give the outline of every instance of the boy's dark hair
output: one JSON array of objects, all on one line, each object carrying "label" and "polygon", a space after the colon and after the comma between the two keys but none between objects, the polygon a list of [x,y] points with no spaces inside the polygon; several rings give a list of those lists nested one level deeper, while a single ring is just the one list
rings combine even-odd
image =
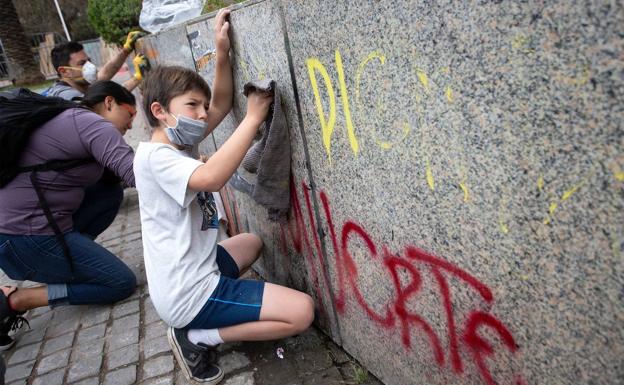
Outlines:
[{"label": "boy's dark hair", "polygon": [[118,104],[122,103],[134,106],[136,105],[136,100],[133,94],[121,85],[113,81],[108,80],[106,81],[98,81],[90,85],[84,95],[81,101],[82,105],[91,109],[100,102],[104,101],[107,96],[112,96]]},{"label": "boy's dark hair", "polygon": [[51,52],[51,58],[54,69],[58,71],[58,67],[63,66],[69,66],[70,55],[74,53],[82,51],[84,48],[81,43],[71,41],[70,42],[59,44],[54,47]]},{"label": "boy's dark hair", "polygon": [[211,94],[210,88],[204,79],[199,74],[192,70],[178,66],[158,66],[151,70],[147,75],[141,87],[143,96],[144,109],[148,122],[151,127],[157,127],[159,123],[158,119],[152,114],[150,105],[155,102],[159,102],[167,110],[172,99],[189,91],[195,90],[204,93],[210,102]]}]

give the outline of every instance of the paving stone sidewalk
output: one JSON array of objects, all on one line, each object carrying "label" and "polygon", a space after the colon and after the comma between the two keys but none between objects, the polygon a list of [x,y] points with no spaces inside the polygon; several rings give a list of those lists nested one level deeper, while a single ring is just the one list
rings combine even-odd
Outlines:
[{"label": "paving stone sidewalk", "polygon": [[[69,306],[52,309],[48,307],[35,309],[27,314],[31,329],[18,334],[16,346],[3,353],[7,366],[5,384],[51,385],[64,384],[87,385],[122,385],[135,384],[158,385],[180,385],[194,383],[186,380],[172,354],[166,336],[166,326],[158,317],[149,298],[143,262],[137,192],[127,188],[122,206],[115,222],[96,240],[123,260],[138,276],[138,289],[129,299],[111,306]],[[281,340],[261,343],[235,343],[220,345],[220,365],[225,372],[224,385],[287,385],[382,384],[372,376],[366,374],[350,357],[323,334],[313,327],[301,335]],[[135,147],[144,136],[140,119],[125,140]],[[31,282],[14,282],[0,272],[0,283],[25,287],[37,285]],[[276,350],[283,348],[283,358],[278,357]]]},{"label": "paving stone sidewalk", "polygon": [[[7,365],[6,384],[54,385],[59,384],[94,385],[99,384],[111,385],[146,384],[152,385],[188,384],[172,354],[166,336],[166,326],[158,317],[149,298],[143,267],[137,193],[134,189],[128,189],[120,213],[110,228],[98,238],[98,242],[123,259],[137,275],[139,283],[137,290],[129,299],[111,306],[69,306],[52,309],[48,307],[36,309],[28,313],[31,329],[20,334],[14,347],[3,354]],[[381,384],[370,375],[365,381],[356,363],[343,351],[314,327],[301,335],[277,341],[257,343],[250,342],[220,345],[220,365],[226,374],[222,384],[229,385],[255,384],[259,385],[366,384]],[[0,284],[16,284],[4,275]],[[279,358],[276,352],[281,346],[284,358]],[[24,282],[20,286],[30,286],[36,283]]]}]

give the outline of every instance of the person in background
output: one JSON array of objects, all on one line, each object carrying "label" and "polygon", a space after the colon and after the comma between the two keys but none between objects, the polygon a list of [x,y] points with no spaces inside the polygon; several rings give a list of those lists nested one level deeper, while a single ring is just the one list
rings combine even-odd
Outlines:
[{"label": "person in background", "polygon": [[[42,306],[48,306],[113,303],[125,299],[135,291],[136,276],[121,260],[92,240],[111,224],[121,203],[121,188],[118,181],[105,188],[88,189],[95,183],[102,184],[102,174],[106,167],[127,186],[134,186],[133,161],[134,151],[121,137],[130,127],[136,111],[135,98],[127,89],[112,81],[93,83],[84,96],[82,105],[67,109],[34,131],[20,158],[20,166],[40,164],[52,159],[64,160],[85,159],[89,162],[63,171],[43,171],[37,173],[37,180],[47,202],[54,221],[62,233],[62,243],[57,237],[41,206],[41,202],[27,172],[20,173],[4,187],[0,189],[0,261],[0,267],[9,278],[20,281],[27,280],[46,284],[40,286],[20,288],[8,286],[0,287],[0,350],[10,349],[15,342],[8,332],[21,327],[24,311]],[[111,202],[111,191],[117,191],[118,201]],[[63,242],[68,246],[70,260],[63,250]]]},{"label": "person in background", "polygon": [[[58,74],[59,78],[50,89],[46,91],[46,96],[55,96],[70,100],[78,100],[83,97],[89,85],[99,80],[110,80],[119,70],[131,52],[133,52],[136,41],[142,34],[138,30],[129,33],[121,51],[107,63],[99,69],[93,64],[80,43],[72,41],[55,46],[51,52],[52,63]],[[146,58],[142,55],[137,55],[133,60],[135,71],[135,76],[124,83],[125,88],[132,91],[140,82],[148,65]]]}]

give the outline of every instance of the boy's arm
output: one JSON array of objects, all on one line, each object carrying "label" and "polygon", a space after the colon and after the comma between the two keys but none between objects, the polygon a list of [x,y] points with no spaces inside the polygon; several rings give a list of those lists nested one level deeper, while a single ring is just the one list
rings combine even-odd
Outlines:
[{"label": "boy's arm", "polygon": [[229,57],[230,43],[228,35],[230,24],[227,20],[230,14],[230,10],[221,10],[217,16],[215,22],[216,61],[215,76],[212,88],[212,95],[209,108],[207,131],[206,135],[210,134],[226,116],[232,108],[233,92],[233,83],[232,70]]},{"label": "boy's arm", "polygon": [[258,128],[266,117],[270,105],[273,99],[270,94],[257,92],[251,92],[248,97],[248,103],[247,114],[238,127],[226,142],[202,165],[196,169],[189,179],[188,188],[195,191],[206,191],[215,192],[220,190],[231,177],[238,167],[250,146]]}]

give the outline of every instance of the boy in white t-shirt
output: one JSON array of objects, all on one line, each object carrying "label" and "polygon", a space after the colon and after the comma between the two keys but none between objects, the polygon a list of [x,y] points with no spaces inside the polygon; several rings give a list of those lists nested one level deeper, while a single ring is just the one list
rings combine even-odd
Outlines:
[{"label": "boy in white t-shirt", "polygon": [[153,131],[151,141],[139,143],[134,162],[134,171],[139,197],[145,264],[151,300],[162,319],[170,325],[168,336],[175,355],[188,379],[215,384],[223,378],[223,372],[216,364],[216,345],[223,342],[279,339],[299,333],[308,328],[314,318],[314,305],[310,295],[285,287],[260,281],[237,279],[257,258],[262,247],[262,240],[254,234],[240,234],[219,242],[218,196],[213,195],[222,188],[237,169],[267,113],[272,100],[270,95],[257,92],[249,94],[246,116],[228,140],[205,163],[191,157],[196,145],[218,125],[231,109],[233,94],[232,72],[229,60],[228,11],[223,11],[215,18],[216,68],[212,99],[209,86],[196,72],[180,67],[157,67],[150,72],[143,85],[144,109]]}]

